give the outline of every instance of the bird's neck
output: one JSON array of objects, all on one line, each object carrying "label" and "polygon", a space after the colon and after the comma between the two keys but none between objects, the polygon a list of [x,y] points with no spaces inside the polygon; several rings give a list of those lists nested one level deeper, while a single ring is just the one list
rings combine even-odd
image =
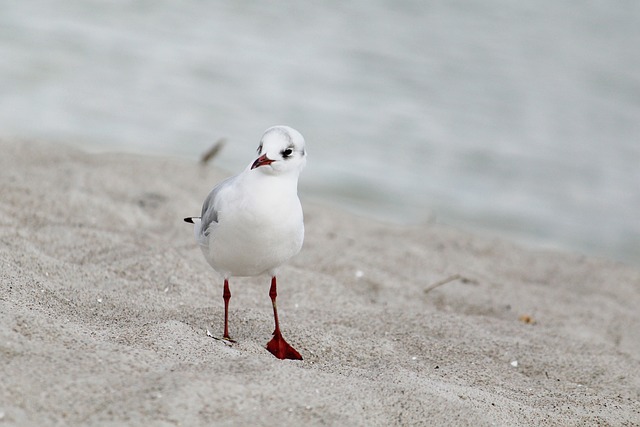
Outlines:
[{"label": "bird's neck", "polygon": [[258,190],[273,191],[279,191],[287,193],[290,192],[297,194],[297,189],[299,172],[295,171],[290,171],[292,172],[278,174],[264,173],[262,172],[253,174],[249,174],[247,184]]}]

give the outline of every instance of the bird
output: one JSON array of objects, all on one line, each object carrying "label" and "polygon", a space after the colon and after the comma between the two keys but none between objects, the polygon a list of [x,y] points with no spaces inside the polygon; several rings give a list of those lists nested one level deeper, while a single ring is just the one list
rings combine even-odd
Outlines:
[{"label": "bird", "polygon": [[204,201],[200,217],[186,217],[183,221],[194,224],[195,239],[210,266],[223,278],[224,324],[223,339],[232,342],[228,328],[230,292],[229,281],[230,277],[251,277],[268,275],[272,278],[269,293],[272,304],[275,326],[272,338],[266,345],[266,349],[279,359],[303,360],[301,354],[285,341],[280,330],[276,301],[277,293],[277,274],[280,267],[301,251],[304,239],[304,223],[302,206],[297,193],[299,175],[306,165],[305,141],[300,132],[288,126],[280,125],[268,128],[261,137],[257,151],[257,157],[241,173],[223,180],[214,187]]}]

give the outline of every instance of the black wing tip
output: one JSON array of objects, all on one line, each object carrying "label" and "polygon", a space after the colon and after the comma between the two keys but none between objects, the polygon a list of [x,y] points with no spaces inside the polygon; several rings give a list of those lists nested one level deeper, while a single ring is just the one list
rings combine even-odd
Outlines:
[{"label": "black wing tip", "polygon": [[195,222],[192,220],[197,219],[199,219],[199,217],[188,217],[184,218],[184,220],[185,222],[193,224]]}]

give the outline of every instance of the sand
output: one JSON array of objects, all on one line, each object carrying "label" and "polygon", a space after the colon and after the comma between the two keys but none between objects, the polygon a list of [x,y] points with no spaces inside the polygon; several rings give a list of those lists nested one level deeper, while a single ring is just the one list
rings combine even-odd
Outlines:
[{"label": "sand", "polygon": [[264,349],[273,328],[268,277],[231,280],[230,330],[238,343],[230,346],[207,335],[221,335],[223,315],[222,284],[204,260],[183,217],[198,214],[203,198],[224,173],[187,160],[122,154],[90,154],[58,144],[0,140],[0,426],[110,426],[287,425],[376,426],[405,425],[640,425],[640,271],[622,264],[571,254],[525,248],[496,238],[477,236],[435,224],[404,228],[360,218],[303,200],[307,231],[304,249],[279,275],[279,308],[284,337],[302,353],[303,361],[279,361]]}]

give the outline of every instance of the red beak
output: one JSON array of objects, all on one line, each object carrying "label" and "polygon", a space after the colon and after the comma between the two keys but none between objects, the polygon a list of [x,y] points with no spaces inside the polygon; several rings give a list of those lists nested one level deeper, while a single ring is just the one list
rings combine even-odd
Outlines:
[{"label": "red beak", "polygon": [[269,159],[266,154],[264,154],[257,159],[256,159],[254,163],[252,164],[251,169],[255,169],[255,168],[273,163],[273,160]]}]

